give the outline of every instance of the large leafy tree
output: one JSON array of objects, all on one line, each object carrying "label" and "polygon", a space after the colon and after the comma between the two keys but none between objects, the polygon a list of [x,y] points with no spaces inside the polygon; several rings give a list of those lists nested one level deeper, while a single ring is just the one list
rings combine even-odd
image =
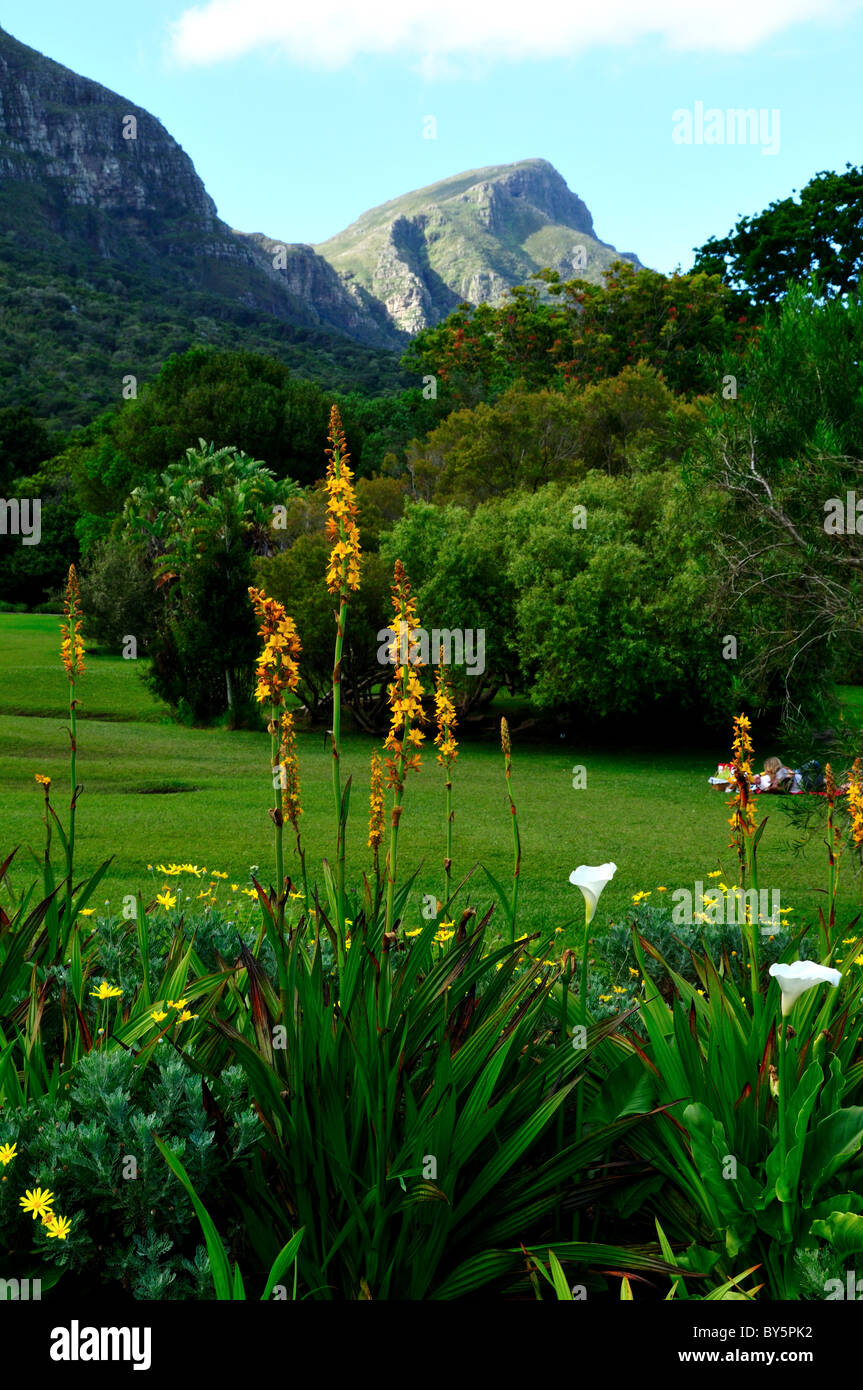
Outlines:
[{"label": "large leafy tree", "polygon": [[175,709],[197,722],[207,722],[227,710],[235,722],[247,717],[256,644],[255,629],[247,593],[252,576],[252,557],[274,549],[281,508],[300,492],[297,483],[279,479],[261,463],[229,448],[218,449],[200,440],[198,449],[188,449],[184,459],[166,469],[156,483],[134,489],[123,514],[126,528],[137,539],[145,539],[159,596],[152,649],[154,689]]},{"label": "large leafy tree", "polygon": [[286,366],[259,353],[195,348],[167,360],[157,377],[119,411],[112,429],[117,451],[133,465],[139,479],[168,467],[201,437],[221,440],[253,457],[264,458],[278,476],[288,475],[302,483],[310,482],[321,472],[321,439],[325,437],[331,398],[316,384],[293,376]]},{"label": "large leafy tree", "polygon": [[497,400],[454,412],[423,441],[412,446],[407,459],[415,496],[456,502],[471,509],[482,501],[520,488],[533,491],[552,481],[574,481],[593,468],[615,474],[678,461],[700,418],[701,405],[676,397],[656,370],[641,362],[593,385],[531,390],[521,381],[508,388]]},{"label": "large leafy tree", "polygon": [[758,307],[772,303],[784,296],[789,283],[808,283],[812,277],[822,295],[833,296],[848,294],[858,288],[863,252],[863,169],[848,164],[844,173],[823,171],[815,175],[799,194],[775,201],[758,215],[741,218],[726,237],[709,239],[697,252],[693,270],[719,275]]},{"label": "large leafy tree", "polygon": [[732,616],[727,632],[747,635],[739,650],[739,665],[752,690],[766,702],[779,694],[790,710],[809,705],[828,689],[835,671],[863,648],[863,507],[858,514],[855,503],[863,500],[863,308],[858,296],[818,303],[797,286],[767,316],[749,357],[736,399],[715,400],[691,456],[707,485],[722,489],[728,501],[723,529],[704,539],[715,553],[715,572],[723,603]]},{"label": "large leafy tree", "polygon": [[439,376],[458,403],[470,405],[493,399],[519,378],[533,389],[567,383],[586,385],[614,375],[641,360],[661,372],[674,393],[690,395],[714,388],[710,354],[744,347],[749,328],[719,274],[664,275],[651,270],[635,270],[630,263],[615,262],[604,274],[601,286],[578,280],[562,282],[557,272],[542,271],[529,284],[511,290],[501,304],[462,305],[442,323],[417,335],[402,361],[407,368]]},{"label": "large leafy tree", "polygon": [[453,669],[455,687],[462,709],[488,701],[501,687],[529,697],[538,707],[587,720],[637,716],[663,709],[676,720],[708,721],[727,714],[732,674],[722,661],[718,622],[705,620],[708,580],[702,562],[703,534],[711,530],[711,498],[704,496],[697,516],[674,471],[664,470],[612,477],[594,470],[574,485],[550,483],[531,493],[520,491],[481,504],[470,512],[460,507],[414,503],[382,544],[384,557],[400,556],[413,577],[425,628],[484,630],[486,670],[472,677],[465,669]]}]

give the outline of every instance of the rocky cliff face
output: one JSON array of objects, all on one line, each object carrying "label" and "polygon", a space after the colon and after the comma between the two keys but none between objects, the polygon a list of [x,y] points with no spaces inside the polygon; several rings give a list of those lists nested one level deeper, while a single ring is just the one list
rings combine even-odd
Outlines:
[{"label": "rocky cliff face", "polygon": [[184,221],[196,232],[215,235],[220,227],[215,206],[195,173],[191,160],[152,115],[103,87],[42,56],[0,31],[0,174],[5,192],[21,182],[41,187],[54,229],[68,235],[81,221],[67,214],[80,207],[116,215],[106,219],[101,249],[105,254],[117,250],[110,228],[120,231],[125,220],[132,230],[146,235],[157,230],[157,223]]},{"label": "rocky cliff face", "polygon": [[48,254],[54,238],[108,261],[148,263],[203,289],[238,301],[251,310],[302,327],[328,327],[372,346],[399,347],[404,339],[384,311],[357,287],[349,288],[309,246],[287,246],[283,269],[276,269],[265,238],[235,234],[221,219],[187,155],[155,117],[126,99],[40,55],[0,30],[0,228]]},{"label": "rocky cliff face", "polygon": [[[597,239],[589,209],[548,161],[535,159],[460,174],[370,210],[349,228],[315,248],[344,276],[350,275],[382,302],[395,325],[412,334],[440,320],[462,301],[499,300],[506,290],[544,267],[558,270],[566,279],[578,275],[595,282],[618,255],[613,246]],[[633,253],[619,253],[639,266]]]},{"label": "rocky cliff face", "polygon": [[[0,342],[0,379],[24,393],[42,375],[45,412],[77,420],[76,388],[81,372],[101,380],[94,402],[130,353],[150,372],[170,353],[199,341],[277,350],[295,365],[313,350],[325,361],[343,360],[346,371],[368,370],[372,381],[397,371],[390,352],[402,350],[410,336],[446,317],[460,302],[500,301],[506,290],[546,267],[596,281],[618,253],[596,236],[590,211],[547,160],[533,159],[461,173],[372,209],[344,231],[316,247],[235,231],[221,220],[188,155],[149,112],[20,43],[0,29],[0,283],[3,287],[6,348]],[[377,349],[386,360],[369,367]]]}]

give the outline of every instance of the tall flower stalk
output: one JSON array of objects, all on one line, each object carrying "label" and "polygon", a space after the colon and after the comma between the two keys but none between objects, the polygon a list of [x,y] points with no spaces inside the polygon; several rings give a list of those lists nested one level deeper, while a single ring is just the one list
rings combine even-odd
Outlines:
[{"label": "tall flower stalk", "polygon": [[[825,788],[827,803],[828,894],[828,919],[824,934],[824,947],[825,955],[829,954],[834,933],[836,896],[838,888],[839,866],[841,857],[842,837],[840,828],[834,824],[834,814],[838,793],[831,764],[827,763],[825,769]],[[820,919],[823,927],[823,915],[819,913]]]},{"label": "tall flower stalk", "polygon": [[514,943],[517,911],[521,856],[520,840],[517,813],[512,793],[511,776],[511,740],[507,720],[501,718],[501,745],[504,756],[506,784],[512,820],[513,848],[513,880],[510,921],[510,940]]},{"label": "tall flower stalk", "polygon": [[[734,717],[733,769],[736,792],[729,806],[733,810],[729,822],[732,828],[732,844],[736,846],[741,867],[741,881],[744,887],[748,884],[755,892],[755,902],[758,903],[757,846],[766,821],[756,828],[754,803],[750,787],[753,775],[752,766],[753,747],[749,733],[751,722],[744,713]],[[760,976],[758,943],[759,927],[747,910],[743,931],[746,937],[753,1011],[755,1017],[759,1019],[761,1012]]]},{"label": "tall flower stalk", "polygon": [[377,892],[380,884],[380,873],[379,852],[384,833],[385,819],[385,797],[382,762],[379,751],[374,749],[371,756],[368,847],[373,851],[373,865]]},{"label": "tall flower stalk", "polygon": [[392,601],[395,616],[392,631],[394,635],[390,648],[390,656],[395,664],[394,678],[388,688],[390,726],[384,746],[387,751],[387,787],[393,790],[390,842],[386,860],[387,881],[385,930],[388,934],[392,930],[394,896],[396,883],[399,828],[406,774],[411,770],[420,771],[419,748],[425,737],[418,725],[425,721],[422,705],[422,689],[417,672],[420,666],[415,635],[419,626],[410,584],[401,559],[395,561]]},{"label": "tall flower stalk", "polygon": [[854,763],[850,774],[847,792],[848,806],[850,817],[850,830],[852,843],[857,850],[863,849],[863,766],[859,757]]},{"label": "tall flower stalk", "polygon": [[68,572],[64,603],[65,622],[61,623],[61,656],[70,684],[69,703],[70,725],[70,812],[66,854],[67,862],[66,901],[66,923],[69,928],[72,906],[75,838],[76,805],[80,789],[77,783],[77,700],[76,683],[79,676],[85,672],[84,661],[85,649],[81,635],[82,619],[79,588],[75,566],[71,565]]},{"label": "tall flower stalk", "polygon": [[452,769],[458,755],[458,747],[453,731],[457,723],[451,690],[443,660],[443,649],[441,649],[435,676],[435,708],[437,732],[434,742],[438,750],[437,761],[445,770],[446,779],[445,785],[446,843],[444,863],[445,890],[444,903],[449,904],[451,894],[452,848],[453,840]]},{"label": "tall flower stalk", "polygon": [[287,710],[282,710],[280,722],[279,766],[281,774],[281,807],[283,820],[286,816],[295,831],[297,852],[300,861],[305,905],[308,914],[310,906],[304,850],[302,846],[299,818],[303,814],[293,714]]},{"label": "tall flower stalk", "polygon": [[326,577],[328,591],[340,601],[336,617],[336,638],[333,673],[332,752],[332,780],[337,829],[337,909],[339,940],[343,944],[345,935],[345,837],[347,802],[343,801],[340,770],[341,676],[349,593],[359,588],[361,554],[353,476],[349,463],[350,458],[338,408],[334,404],[330,410],[328,461],[325,488],[328,500],[327,507],[326,536],[332,544]]},{"label": "tall flower stalk", "polygon": [[264,648],[257,662],[255,697],[258,703],[269,706],[268,730],[271,740],[271,763],[274,803],[269,812],[273,822],[277,885],[277,910],[279,930],[283,934],[286,895],[284,870],[282,788],[287,779],[281,764],[282,737],[280,716],[284,708],[284,691],[295,691],[299,680],[298,658],[301,650],[301,644],[293,620],[287,616],[284,606],[255,587],[249,587],[249,593],[256,615],[262,621],[258,633],[264,640]]}]

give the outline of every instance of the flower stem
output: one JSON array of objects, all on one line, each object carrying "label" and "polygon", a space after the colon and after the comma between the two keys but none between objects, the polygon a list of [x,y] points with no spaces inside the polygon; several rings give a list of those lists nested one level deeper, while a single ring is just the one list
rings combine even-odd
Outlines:
[{"label": "flower stem", "polygon": [[[787,1081],[788,1073],[787,1042],[788,1020],[783,1018],[777,1030],[778,1075],[779,1095],[778,1116],[781,1171],[784,1180],[787,1160],[787,1110],[788,1090]],[[783,1227],[786,1236],[790,1239],[792,1235],[792,1229],[790,1205],[787,1201],[782,1203]]]},{"label": "flower stem", "polygon": [[451,892],[452,843],[453,835],[452,783],[450,773],[448,768],[445,787],[446,803],[446,854],[444,866],[445,878],[445,904],[449,903]]},{"label": "flower stem", "polygon": [[71,929],[71,920],[74,865],[77,776],[76,762],[77,754],[76,687],[74,676],[70,680],[70,728],[71,736],[70,759],[70,787],[71,791],[67,862],[66,909],[66,921],[65,928],[67,932]]},{"label": "flower stem", "polygon": [[386,859],[387,886],[385,924],[385,929],[388,934],[392,929],[394,895],[396,880],[399,825],[402,809],[404,766],[404,753],[401,754],[399,769],[399,783],[394,789],[394,800],[391,823],[390,845]]},{"label": "flower stem", "polygon": [[284,917],[285,913],[284,890],[283,819],[281,805],[281,780],[284,774],[280,761],[279,722],[279,713],[276,705],[271,705],[270,716],[271,754],[271,763],[273,772],[274,802],[273,814],[276,869],[276,885],[278,918],[280,934],[284,933]]},{"label": "flower stem", "polygon": [[[587,1013],[589,935],[589,924],[590,920],[588,903],[585,899],[585,925],[580,974],[580,1007],[581,1023],[585,1030],[585,1047],[586,1045]],[[582,1134],[583,1112],[583,1079],[576,1088],[576,1138],[580,1141]]]},{"label": "flower stem", "polygon": [[345,930],[345,856],[344,829],[342,821],[342,799],[340,769],[341,680],[341,669],[347,614],[347,591],[343,588],[340,597],[333,674],[332,754],[333,758],[332,770],[333,790],[337,829],[337,911],[339,936],[344,940]]}]

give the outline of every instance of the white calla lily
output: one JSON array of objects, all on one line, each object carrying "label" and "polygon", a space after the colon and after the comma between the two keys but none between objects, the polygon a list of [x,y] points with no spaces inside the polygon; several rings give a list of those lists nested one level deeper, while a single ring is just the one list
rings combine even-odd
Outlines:
[{"label": "white calla lily", "polygon": [[586,913],[586,924],[589,925],[595,913],[599,898],[604,888],[614,875],[617,867],[613,862],[597,866],[581,865],[569,875],[569,881],[580,889],[585,899]]},{"label": "white calla lily", "polygon": [[785,964],[774,964],[770,966],[769,974],[777,979],[781,990],[781,1005],[783,1018],[790,1013],[798,997],[807,990],[821,983],[827,983],[834,987],[838,986],[842,977],[841,972],[834,968],[823,966],[810,960],[806,960]]}]

